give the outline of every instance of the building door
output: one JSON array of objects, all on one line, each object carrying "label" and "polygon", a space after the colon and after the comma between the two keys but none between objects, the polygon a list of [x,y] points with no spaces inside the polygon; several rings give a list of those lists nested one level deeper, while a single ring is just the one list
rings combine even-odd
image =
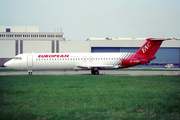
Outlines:
[{"label": "building door", "polygon": [[28,67],[32,67],[33,65],[33,56],[34,55],[31,54],[27,55],[27,65]]}]

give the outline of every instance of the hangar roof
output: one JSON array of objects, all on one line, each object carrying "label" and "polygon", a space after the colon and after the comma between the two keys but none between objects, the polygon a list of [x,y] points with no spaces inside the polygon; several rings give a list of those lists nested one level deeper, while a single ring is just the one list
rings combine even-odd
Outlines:
[{"label": "hangar roof", "polygon": [[148,38],[121,38],[107,37],[91,37],[93,38],[88,38],[87,41],[92,40],[146,40]]}]

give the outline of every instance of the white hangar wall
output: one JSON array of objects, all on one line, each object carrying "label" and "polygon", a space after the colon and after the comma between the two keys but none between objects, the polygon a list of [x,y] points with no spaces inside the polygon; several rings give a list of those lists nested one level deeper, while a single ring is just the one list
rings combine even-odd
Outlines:
[{"label": "white hangar wall", "polygon": [[33,53],[31,52],[38,53],[51,53],[51,41],[23,41],[23,53]]},{"label": "white hangar wall", "polygon": [[15,41],[13,40],[4,41],[6,40],[0,40],[0,58],[13,58],[11,57],[15,55]]},{"label": "white hangar wall", "polygon": [[6,40],[0,40],[0,66],[4,64],[6,61],[10,60],[11,57],[12,59],[15,53],[15,41],[13,40],[4,41]]},{"label": "white hangar wall", "polygon": [[60,41],[59,44],[59,51],[62,53],[87,53],[91,52],[91,48],[89,46],[89,41]]},{"label": "white hangar wall", "polygon": [[112,41],[109,40],[107,41],[90,41],[90,47],[138,47],[142,46],[145,42],[145,40],[130,40],[132,41],[128,40],[115,40],[117,41],[110,40]]}]

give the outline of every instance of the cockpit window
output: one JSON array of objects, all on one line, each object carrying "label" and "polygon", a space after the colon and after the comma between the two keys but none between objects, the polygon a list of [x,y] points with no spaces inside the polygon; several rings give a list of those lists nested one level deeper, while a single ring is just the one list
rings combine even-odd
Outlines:
[{"label": "cockpit window", "polygon": [[20,57],[15,57],[12,59],[18,60],[22,60],[22,58]]}]

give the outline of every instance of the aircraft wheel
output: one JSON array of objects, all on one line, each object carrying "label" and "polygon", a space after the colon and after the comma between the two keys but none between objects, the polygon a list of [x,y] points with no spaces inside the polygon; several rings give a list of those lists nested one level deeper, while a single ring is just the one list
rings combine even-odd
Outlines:
[{"label": "aircraft wheel", "polygon": [[94,70],[93,70],[91,70],[91,74],[93,74],[94,76],[95,72]]},{"label": "aircraft wheel", "polygon": [[32,75],[32,72],[29,72],[29,75]]},{"label": "aircraft wheel", "polygon": [[97,70],[95,70],[94,73],[95,75],[99,75],[99,71]]}]

